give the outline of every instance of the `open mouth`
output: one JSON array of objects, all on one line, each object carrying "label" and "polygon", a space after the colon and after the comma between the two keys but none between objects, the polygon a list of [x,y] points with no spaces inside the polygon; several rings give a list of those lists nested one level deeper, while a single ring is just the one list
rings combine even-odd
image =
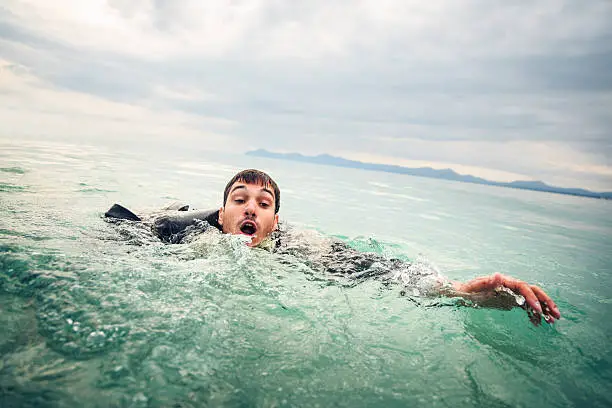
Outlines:
[{"label": "open mouth", "polygon": [[251,221],[244,221],[240,227],[240,230],[243,234],[248,235],[253,235],[257,232],[257,227],[255,223]]}]

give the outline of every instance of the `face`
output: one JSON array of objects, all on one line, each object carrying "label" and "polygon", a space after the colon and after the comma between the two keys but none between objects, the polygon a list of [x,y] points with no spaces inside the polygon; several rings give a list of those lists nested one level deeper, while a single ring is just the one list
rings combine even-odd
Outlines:
[{"label": "face", "polygon": [[278,214],[275,214],[275,199],[273,191],[271,188],[256,184],[247,184],[243,182],[236,182],[231,187],[225,206],[219,209],[219,223],[222,227],[223,232],[236,235],[240,234],[250,236],[251,240],[248,246],[256,246],[272,232],[276,228],[278,221]]}]

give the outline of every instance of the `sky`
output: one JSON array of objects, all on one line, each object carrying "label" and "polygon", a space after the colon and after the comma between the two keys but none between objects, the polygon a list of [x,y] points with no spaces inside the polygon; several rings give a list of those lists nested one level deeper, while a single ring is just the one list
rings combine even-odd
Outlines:
[{"label": "sky", "polygon": [[597,191],[612,191],[612,0],[425,0],[353,0],[349,1],[209,0],[3,0],[0,10],[0,138],[69,136],[83,143],[105,138],[126,139],[135,143],[172,142],[237,153],[259,148],[279,152],[324,153],[370,162],[445,168],[498,181],[539,180],[561,187],[582,187]]}]

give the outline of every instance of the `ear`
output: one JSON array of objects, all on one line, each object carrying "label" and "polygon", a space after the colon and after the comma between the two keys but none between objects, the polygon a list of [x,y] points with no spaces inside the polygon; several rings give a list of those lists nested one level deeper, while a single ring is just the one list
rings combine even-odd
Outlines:
[{"label": "ear", "polygon": [[223,226],[223,219],[224,209],[222,206],[219,210],[218,220],[218,224],[221,226]]},{"label": "ear", "polygon": [[275,214],[274,219],[274,224],[272,230],[276,230],[277,228],[278,223],[279,219],[279,215],[277,214]]}]

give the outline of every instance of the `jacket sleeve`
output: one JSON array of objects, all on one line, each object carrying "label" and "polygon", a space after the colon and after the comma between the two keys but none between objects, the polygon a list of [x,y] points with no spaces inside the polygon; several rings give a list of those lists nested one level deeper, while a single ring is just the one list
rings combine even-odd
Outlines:
[{"label": "jacket sleeve", "polygon": [[207,211],[172,211],[160,216],[156,217],[151,226],[152,231],[163,241],[170,243],[180,243],[189,231],[194,228],[200,228],[204,230],[209,227],[221,228],[218,222],[218,210],[209,210]]},{"label": "jacket sleeve", "polygon": [[331,246],[329,250],[321,255],[320,259],[314,263],[331,275],[344,276],[352,280],[359,281],[370,279],[379,279],[387,283],[395,283],[401,285],[408,294],[417,295],[434,295],[439,294],[442,287],[449,283],[439,272],[436,268],[426,262],[419,261],[413,262],[392,258],[387,258],[378,254],[357,251],[341,241],[335,241]]}]

